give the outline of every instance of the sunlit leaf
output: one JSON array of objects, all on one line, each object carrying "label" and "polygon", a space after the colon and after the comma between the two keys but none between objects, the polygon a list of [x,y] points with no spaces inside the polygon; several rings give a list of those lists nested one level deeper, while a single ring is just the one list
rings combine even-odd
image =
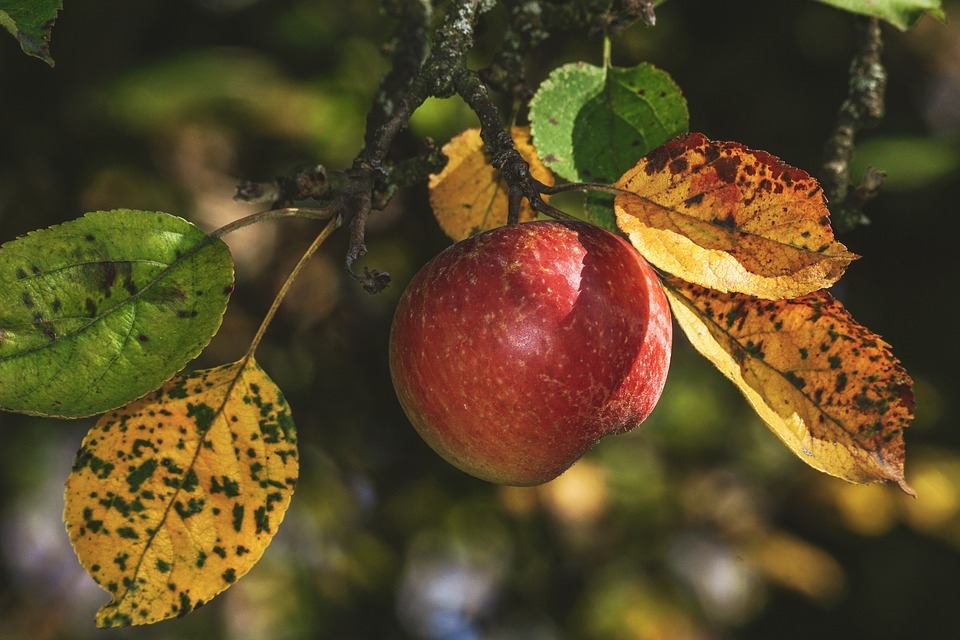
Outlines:
[{"label": "sunlit leaf", "polygon": [[17,38],[24,53],[40,59],[53,66],[54,61],[50,53],[50,39],[53,26],[59,12],[62,8],[62,0],[0,0],[0,25]]},{"label": "sunlit leaf", "polygon": [[197,355],[218,330],[233,284],[233,265],[227,246],[181,218],[158,212],[117,210],[89,213],[79,219],[29,234],[0,246],[0,405],[2,409],[39,414],[74,417],[99,413],[124,404],[159,386]]},{"label": "sunlit leaf", "polygon": [[[431,207],[443,231],[456,242],[477,233],[504,225],[507,221],[508,205],[507,185],[490,163],[485,153],[479,129],[468,129],[447,143],[442,149],[449,161],[441,173],[431,176],[429,185]],[[530,166],[531,175],[545,184],[553,185],[553,176],[540,161],[530,139],[529,129],[525,127],[514,127],[511,132],[517,150]],[[520,221],[527,221],[535,218],[537,213],[524,201],[520,213]]]},{"label": "sunlit leaf", "polygon": [[[629,169],[637,159],[676,136],[687,131],[689,118],[686,103],[679,89],[667,73],[647,63],[627,68],[573,63],[556,68],[540,86],[530,105],[531,128],[545,165],[558,174],[572,181],[609,183]],[[587,191],[583,215],[588,221],[610,230],[617,229],[610,194]]]},{"label": "sunlit leaf", "polygon": [[583,63],[573,63],[555,69],[541,85],[531,103],[530,118],[536,144],[546,166],[570,181],[610,183],[632,166],[638,158],[688,129],[688,115],[686,103],[679,89],[667,73],[647,63],[630,68],[598,67]]},{"label": "sunlit leaf", "polygon": [[946,23],[946,14],[942,7],[942,0],[818,0],[824,3],[844,10],[881,19],[886,21],[902,30],[906,30],[916,25],[923,16],[928,14],[942,22]]},{"label": "sunlit leaf", "polygon": [[795,299],[773,301],[711,290],[668,277],[664,285],[676,320],[696,348],[735,384],[769,427],[794,453],[814,468],[855,483],[894,481],[909,493],[903,474],[904,448],[903,433],[913,418],[913,383],[885,341],[856,322],[838,301],[822,290]]},{"label": "sunlit leaf", "polygon": [[113,598],[97,614],[97,626],[106,627],[148,623],[185,615],[214,597],[250,570],[270,542],[285,514],[298,476],[298,459],[295,429],[285,397],[252,359],[176,377],[144,398],[103,416],[86,436],[67,482],[64,519],[80,563]]},{"label": "sunlit leaf", "polygon": [[648,261],[660,269],[685,280],[721,291],[733,291],[770,299],[794,297],[833,285],[856,256],[834,239],[822,191],[814,178],[764,152],[751,150],[735,142],[713,142],[697,133],[681,136],[645,156],[615,184],[625,192],[617,196],[615,203],[618,224]]}]

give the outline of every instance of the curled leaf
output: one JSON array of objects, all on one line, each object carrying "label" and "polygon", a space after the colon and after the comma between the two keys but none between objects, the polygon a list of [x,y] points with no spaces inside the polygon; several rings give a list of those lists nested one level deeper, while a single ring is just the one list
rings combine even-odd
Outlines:
[{"label": "curled leaf", "polygon": [[731,142],[714,142],[697,133],[681,136],[645,156],[614,185],[624,191],[614,200],[618,224],[648,261],[660,269],[686,280],[712,289],[738,292],[769,299],[790,298],[831,286],[857,256],[834,239],[822,190],[814,178],[766,153]]},{"label": "curled leaf", "polygon": [[103,416],[85,437],[66,486],[64,519],[75,550],[84,568],[113,598],[97,614],[97,626],[107,627],[145,624],[185,615],[233,584],[258,561],[282,521],[297,480],[298,464],[295,429],[287,403],[277,387],[251,358],[236,363],[173,378],[152,394]]},{"label": "curled leaf", "polygon": [[226,245],[185,220],[162,212],[118,210],[88,213],[84,217],[26,235],[0,246],[0,409],[66,417],[86,416],[107,411],[158,387],[200,352],[219,328],[233,285],[233,264]]},{"label": "curled leaf", "polygon": [[822,290],[790,300],[769,301],[748,296],[709,290],[676,278],[666,278],[665,287],[676,320],[695,347],[743,392],[748,401],[770,428],[794,453],[814,468],[855,483],[893,481],[912,494],[904,479],[904,432],[913,418],[914,399],[912,381],[885,341],[856,322],[838,301]]},{"label": "curled leaf", "polygon": [[[449,161],[440,174],[431,175],[429,186],[431,207],[442,229],[452,240],[459,241],[479,232],[502,226],[507,223],[508,203],[508,191],[505,183],[487,159],[479,129],[468,129],[448,142],[442,149]],[[531,141],[529,127],[514,127],[511,132],[514,143],[521,156],[529,163],[532,176],[544,184],[553,185],[552,173],[543,166]],[[524,201],[520,211],[520,221],[528,221],[534,219],[537,213]]]}]

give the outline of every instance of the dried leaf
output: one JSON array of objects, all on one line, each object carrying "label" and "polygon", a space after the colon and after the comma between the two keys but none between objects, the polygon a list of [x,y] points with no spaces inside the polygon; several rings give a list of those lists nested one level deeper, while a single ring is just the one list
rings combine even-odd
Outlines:
[{"label": "dried leaf", "polygon": [[86,436],[66,485],[64,519],[75,550],[86,571],[114,597],[97,615],[98,627],[145,624],[189,613],[234,583],[258,561],[281,522],[296,484],[298,465],[295,430],[288,407],[279,389],[252,359],[173,378],[148,396],[103,416]]},{"label": "dried leaf", "polygon": [[762,151],[753,151],[735,142],[712,142],[699,133],[680,136],[644,157],[614,185],[625,191],[615,198],[618,226],[628,234],[635,247],[656,267],[690,282],[721,291],[733,291],[770,299],[790,298],[831,286],[856,256],[834,239],[822,190],[811,176]]},{"label": "dried leaf", "polygon": [[675,318],[697,350],[738,386],[758,414],[792,451],[814,468],[855,483],[893,481],[911,495],[903,474],[904,451],[903,432],[913,418],[914,397],[911,380],[884,340],[856,322],[837,300],[822,290],[790,300],[767,301],[753,297],[710,290],[673,278],[666,278],[665,287]]},{"label": "dried leaf", "polygon": [[[508,194],[506,184],[487,159],[479,129],[468,129],[443,146],[443,152],[449,159],[446,166],[440,174],[432,175],[429,183],[431,207],[442,229],[451,239],[458,241],[482,231],[506,225],[508,208]],[[529,163],[531,174],[538,180],[549,185],[554,184],[551,172],[543,166],[531,141],[529,127],[514,127],[511,132],[516,147],[521,156]],[[520,210],[520,221],[533,220],[537,215],[525,201]]]}]

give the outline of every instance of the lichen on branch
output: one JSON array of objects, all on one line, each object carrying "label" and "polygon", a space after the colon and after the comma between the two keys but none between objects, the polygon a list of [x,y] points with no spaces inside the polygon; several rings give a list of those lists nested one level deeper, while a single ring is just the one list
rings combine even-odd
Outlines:
[{"label": "lichen on branch", "polygon": [[855,150],[855,136],[860,130],[875,126],[882,120],[885,110],[884,96],[887,76],[881,57],[883,46],[879,19],[870,17],[857,17],[858,47],[850,66],[848,93],[839,110],[836,125],[826,145],[820,181],[832,209],[833,226],[839,233],[868,222],[863,213],[863,205],[878,193],[884,174],[870,167],[859,185],[851,190],[849,171]]}]

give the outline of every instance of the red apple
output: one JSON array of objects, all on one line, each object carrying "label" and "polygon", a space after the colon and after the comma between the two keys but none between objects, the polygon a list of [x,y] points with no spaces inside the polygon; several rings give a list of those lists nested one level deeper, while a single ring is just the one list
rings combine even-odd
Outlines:
[{"label": "red apple", "polygon": [[633,429],[651,413],[661,394],[670,361],[672,328],[669,306],[654,270],[630,244],[614,234],[586,223],[542,221],[501,227],[461,241],[435,257],[413,278],[399,301],[391,329],[389,353],[392,380],[404,412],[425,441],[450,463],[474,476],[497,483],[517,485],[541,484],[558,476],[603,437]]}]

